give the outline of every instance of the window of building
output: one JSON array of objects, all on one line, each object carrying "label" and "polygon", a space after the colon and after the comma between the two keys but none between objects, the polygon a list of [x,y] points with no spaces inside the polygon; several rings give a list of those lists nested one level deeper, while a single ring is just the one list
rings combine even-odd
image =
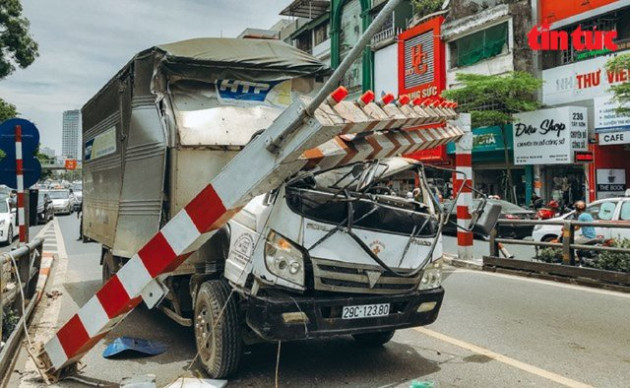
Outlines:
[{"label": "window of building", "polygon": [[327,23],[322,23],[314,28],[313,32],[314,36],[314,46],[316,46],[322,43],[328,39],[329,35],[328,28],[329,24]]},{"label": "window of building", "polygon": [[312,32],[309,30],[299,35],[295,41],[296,45],[297,48],[301,50],[306,52],[311,53],[311,52],[313,45],[312,36]]},{"label": "window of building", "polygon": [[[569,35],[580,25],[583,30],[595,30],[604,31],[617,30],[617,39],[614,41],[618,44],[630,42],[630,23],[626,23],[630,18],[630,7],[590,19],[582,21],[577,24],[564,27],[560,31],[566,31]],[[593,58],[599,56],[608,54],[610,52],[606,49],[600,50],[585,50],[579,51],[575,50],[572,44],[569,44],[568,50],[552,50],[543,52],[543,69],[547,69],[559,66]]]},{"label": "window of building", "polygon": [[449,45],[451,56],[451,67],[463,67],[472,65],[486,59],[491,58],[508,51],[508,21],[500,24],[472,34],[465,36],[450,43]]}]

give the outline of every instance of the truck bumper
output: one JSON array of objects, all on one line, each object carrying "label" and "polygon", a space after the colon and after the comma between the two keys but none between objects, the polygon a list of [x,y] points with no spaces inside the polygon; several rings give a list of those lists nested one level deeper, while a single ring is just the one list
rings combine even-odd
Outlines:
[{"label": "truck bumper", "polygon": [[[441,287],[433,290],[417,291],[402,295],[354,296],[338,296],[310,298],[262,297],[250,297],[248,302],[247,315],[247,324],[259,335],[264,339],[270,341],[285,340],[296,340],[394,330],[431,324],[436,320],[444,295],[444,291]],[[391,308],[388,316],[352,319],[342,319],[341,314],[343,306],[389,303]],[[282,314],[303,312],[309,318],[305,321],[298,321],[286,322]],[[434,307],[428,311],[418,311],[421,305],[429,307],[435,303]]]}]

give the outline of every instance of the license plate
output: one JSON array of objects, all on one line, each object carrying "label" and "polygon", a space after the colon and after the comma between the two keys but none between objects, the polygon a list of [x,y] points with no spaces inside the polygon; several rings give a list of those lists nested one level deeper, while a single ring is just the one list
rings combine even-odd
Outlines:
[{"label": "license plate", "polygon": [[352,319],[365,318],[387,316],[389,313],[390,308],[390,304],[387,303],[383,304],[372,304],[364,305],[348,306],[344,306],[342,310],[342,319]]}]

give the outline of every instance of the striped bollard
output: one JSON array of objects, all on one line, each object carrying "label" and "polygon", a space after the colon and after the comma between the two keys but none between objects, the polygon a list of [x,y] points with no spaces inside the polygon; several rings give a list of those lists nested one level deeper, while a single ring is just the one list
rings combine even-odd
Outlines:
[{"label": "striped bollard", "polygon": [[16,170],[17,194],[17,211],[19,230],[19,242],[24,243],[28,242],[28,233],[24,205],[25,207],[24,198],[25,197],[24,190],[23,160],[22,153],[22,127],[19,125],[15,125],[15,140]]},{"label": "striped bollard", "polygon": [[472,204],[472,136],[470,114],[460,114],[459,120],[455,123],[464,133],[463,137],[456,143],[456,170],[465,174],[465,179],[463,174],[457,173],[453,173],[453,187],[454,193],[457,193],[464,184],[464,186],[456,204],[457,225],[461,227],[457,229],[458,254],[458,258],[462,260],[473,260],[473,233],[460,229],[461,228],[468,228],[472,217],[470,211]]}]

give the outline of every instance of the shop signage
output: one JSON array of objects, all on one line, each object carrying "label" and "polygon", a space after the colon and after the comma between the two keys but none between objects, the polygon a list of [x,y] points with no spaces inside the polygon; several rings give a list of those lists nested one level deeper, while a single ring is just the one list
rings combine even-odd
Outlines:
[{"label": "shop signage", "polygon": [[624,169],[596,169],[597,193],[597,199],[623,196],[626,189],[626,174]]},{"label": "shop signage", "polygon": [[[445,18],[437,17],[401,33],[398,37],[398,95],[409,95],[412,99],[417,97],[426,98],[438,98],[445,87],[445,44],[440,38],[441,26]],[[408,156],[420,161],[443,162],[447,160],[446,149],[443,145],[433,149],[420,151]]]},{"label": "shop signage", "polygon": [[541,12],[540,10],[541,20],[544,22],[550,23],[577,15],[600,7],[609,4],[613,3],[618,0],[556,0],[552,1],[539,1]]},{"label": "shop signage", "polygon": [[539,26],[535,26],[528,32],[528,43],[530,48],[535,51],[555,51],[568,50],[572,48],[577,51],[604,50],[616,51],[618,48],[614,41],[618,34],[616,30],[605,31],[593,29],[584,31],[580,25],[572,32],[561,30],[550,30],[550,24],[546,23]]},{"label": "shop signage", "polygon": [[440,38],[440,31],[444,18],[438,17],[405,31],[398,36],[398,69],[399,95],[407,94],[412,98],[418,97],[427,98],[438,97],[445,86],[445,44]]},{"label": "shop signage", "polygon": [[575,158],[574,158],[576,163],[589,163],[594,161],[594,156],[593,152],[587,151],[576,151],[575,154]]},{"label": "shop signage", "polygon": [[598,135],[599,139],[599,145],[609,145],[626,144],[630,143],[630,131],[626,131],[622,132],[611,132],[601,133]]},{"label": "shop signage", "polygon": [[587,151],[588,141],[587,124],[587,109],[583,107],[562,107],[518,114],[514,126],[513,134],[514,148],[514,159],[516,165],[563,164],[569,164],[574,162],[574,151]]},{"label": "shop signage", "polygon": [[630,81],[630,69],[624,69],[618,72],[610,72],[605,69],[605,65],[610,56],[603,56],[594,58],[589,60],[581,61],[543,71],[543,104],[548,105],[556,105],[570,103],[575,103],[576,101],[587,100],[602,96],[611,96],[610,86]]},{"label": "shop signage", "polygon": [[[494,126],[490,127],[475,128],[472,130],[473,136],[473,146],[472,153],[475,154],[486,152],[503,151],[504,147],[504,143],[502,133],[499,127]],[[508,139],[507,143],[508,150],[512,150],[512,126],[507,124],[505,131]],[[448,154],[455,154],[455,143],[449,143],[447,146],[447,150]]]},{"label": "shop signage", "polygon": [[[614,110],[619,106],[611,97],[605,96],[594,98],[595,128],[595,132],[602,132],[630,130],[630,117],[619,115]],[[623,143],[615,143],[619,145]]]}]

